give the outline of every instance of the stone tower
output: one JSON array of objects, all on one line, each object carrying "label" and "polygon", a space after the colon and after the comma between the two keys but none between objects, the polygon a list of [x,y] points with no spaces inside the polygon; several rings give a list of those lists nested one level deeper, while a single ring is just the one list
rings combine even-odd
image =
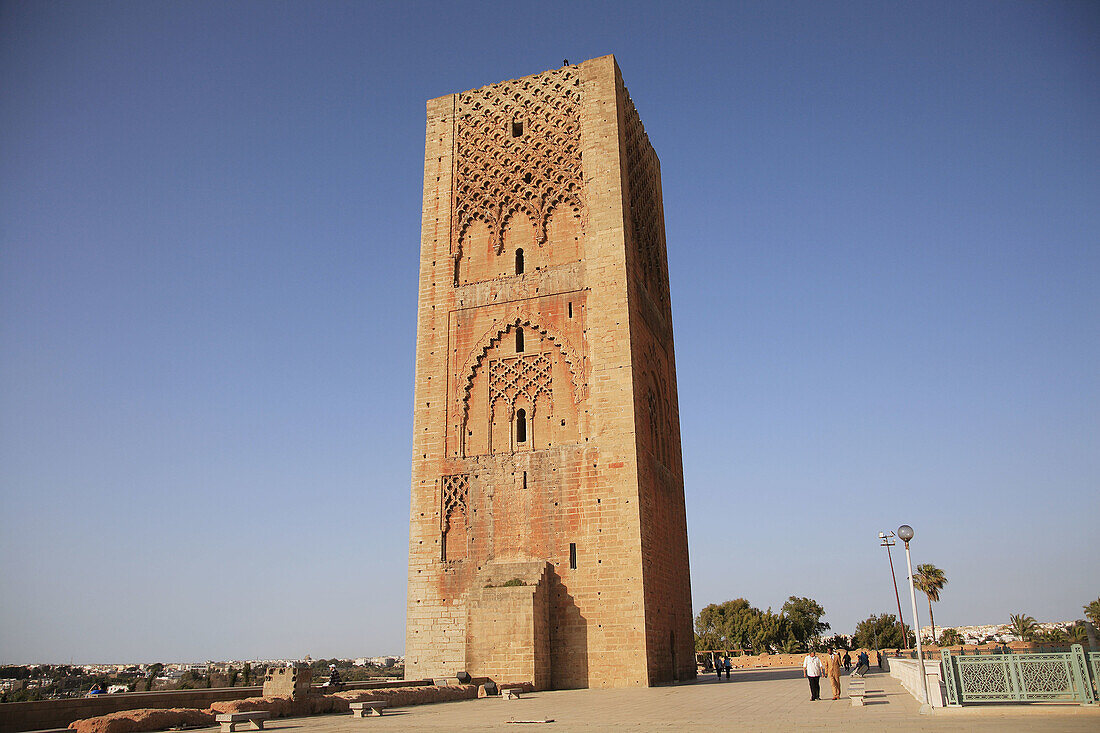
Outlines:
[{"label": "stone tower", "polygon": [[538,689],[646,685],[695,676],[686,524],[672,328],[659,163],[611,56],[428,101],[416,364],[406,654],[406,678],[450,676],[462,671],[504,682],[533,681]]}]

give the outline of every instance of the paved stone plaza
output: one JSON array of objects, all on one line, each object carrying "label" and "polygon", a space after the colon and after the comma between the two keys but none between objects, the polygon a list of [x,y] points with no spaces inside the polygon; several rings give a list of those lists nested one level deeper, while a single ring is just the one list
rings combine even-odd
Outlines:
[{"label": "paved stone plaza", "polygon": [[[808,687],[798,668],[734,671],[729,682],[715,682],[711,674],[697,682],[664,687],[534,692],[512,702],[494,698],[395,709],[380,718],[357,719],[334,715],[271,721],[269,728],[326,733],[361,733],[368,730],[466,730],[559,731],[744,730],[841,729],[870,731],[953,730],[988,730],[1100,731],[1100,709],[1071,705],[1001,705],[938,710],[931,716],[919,716],[917,702],[887,673],[870,673],[867,678],[867,706],[853,708],[848,699],[810,702]],[[553,718],[553,724],[509,725],[508,720],[535,720]]]}]

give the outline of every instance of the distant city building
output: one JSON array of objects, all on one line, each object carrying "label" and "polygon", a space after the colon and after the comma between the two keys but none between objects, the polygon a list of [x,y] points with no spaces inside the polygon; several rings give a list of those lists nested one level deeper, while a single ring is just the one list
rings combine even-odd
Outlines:
[{"label": "distant city building", "polygon": [[[946,630],[953,629],[960,635],[963,643],[973,645],[992,642],[1001,643],[1007,643],[1021,640],[1019,636],[1012,631],[1010,624],[994,624],[990,625],[975,625],[951,627],[936,625],[937,641]],[[1075,621],[1047,622],[1036,623],[1035,632],[1048,632],[1056,630],[1064,631],[1075,625]],[[932,639],[932,626],[924,626],[920,628],[921,639]]]}]

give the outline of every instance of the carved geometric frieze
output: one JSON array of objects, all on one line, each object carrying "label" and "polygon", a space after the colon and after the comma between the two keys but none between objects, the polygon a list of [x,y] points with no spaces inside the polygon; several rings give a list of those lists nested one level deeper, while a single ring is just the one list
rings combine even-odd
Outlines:
[{"label": "carved geometric frieze", "polygon": [[662,311],[667,304],[668,294],[668,281],[664,268],[665,234],[659,186],[660,176],[659,162],[631,99],[627,95],[625,121],[625,143],[629,197],[629,213],[637,255],[640,261],[643,283],[651,298],[660,305]]},{"label": "carved geometric frieze", "polygon": [[546,223],[551,212],[562,203],[583,210],[580,144],[580,82],[575,68],[568,66],[523,79],[508,81],[456,95],[456,152],[452,244],[456,248],[473,220],[485,221],[497,253],[503,249],[503,231],[512,215],[522,211],[535,226],[539,245],[546,241]]},{"label": "carved geometric frieze", "polygon": [[459,388],[455,397],[459,411],[464,421],[468,413],[470,396],[474,380],[491,350],[508,334],[518,328],[527,329],[556,346],[568,372],[572,385],[574,403],[579,403],[587,391],[587,386],[582,377],[582,356],[565,337],[537,323],[531,316],[521,313],[514,313],[504,319],[494,323],[476,343],[456,376]]}]

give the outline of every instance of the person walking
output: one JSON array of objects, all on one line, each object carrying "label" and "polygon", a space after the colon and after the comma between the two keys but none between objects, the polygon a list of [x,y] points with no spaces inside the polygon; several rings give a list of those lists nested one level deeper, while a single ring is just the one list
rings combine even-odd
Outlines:
[{"label": "person walking", "polygon": [[846,673],[850,672],[852,659],[849,652],[845,651],[843,658],[843,661],[845,672]]},{"label": "person walking", "polygon": [[731,658],[727,655],[724,660],[724,665],[726,680],[729,682],[731,673],[732,665]]},{"label": "person walking", "polygon": [[724,666],[723,661],[721,656],[715,654],[714,659],[714,667],[716,674],[716,678],[719,683],[722,679],[722,674]]},{"label": "person walking", "polygon": [[842,662],[839,650],[830,655],[828,674],[832,687],[833,696],[832,700],[839,700],[841,693],[840,671]]},{"label": "person walking", "polygon": [[861,651],[858,656],[857,662],[857,666],[854,673],[862,677],[869,671],[869,658],[866,651]]},{"label": "person walking", "polygon": [[822,672],[822,660],[817,656],[816,651],[812,650],[804,659],[803,665],[804,671],[804,675],[808,680],[811,696],[811,701],[815,701],[820,699],[820,679]]}]

